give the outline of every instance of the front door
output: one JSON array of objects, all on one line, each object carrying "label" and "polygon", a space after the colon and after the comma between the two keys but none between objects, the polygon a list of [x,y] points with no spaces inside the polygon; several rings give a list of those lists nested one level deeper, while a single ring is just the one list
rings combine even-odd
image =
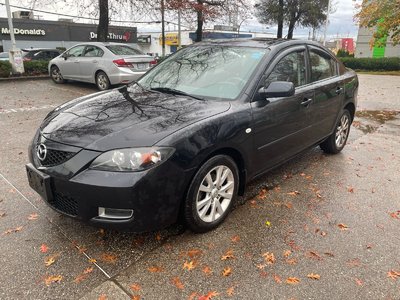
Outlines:
[{"label": "front door", "polygon": [[305,47],[297,47],[286,51],[277,57],[265,73],[265,81],[264,86],[268,86],[271,81],[284,81],[293,82],[296,88],[295,95],[290,97],[263,99],[255,99],[252,104],[255,156],[253,169],[260,173],[276,165],[294,155],[306,147],[308,141],[304,135],[307,125],[308,110],[313,100],[314,92],[307,83],[306,51]]},{"label": "front door", "polygon": [[80,58],[80,68],[81,80],[83,81],[95,83],[95,73],[98,69],[100,62],[104,53],[104,51],[98,47],[92,45],[88,45],[85,49],[82,56]]},{"label": "front door", "polygon": [[65,58],[57,64],[61,72],[62,76],[66,79],[74,79],[78,80],[80,76],[80,67],[79,65],[82,54],[85,47],[84,45],[80,45],[70,49],[70,50],[65,53]]}]

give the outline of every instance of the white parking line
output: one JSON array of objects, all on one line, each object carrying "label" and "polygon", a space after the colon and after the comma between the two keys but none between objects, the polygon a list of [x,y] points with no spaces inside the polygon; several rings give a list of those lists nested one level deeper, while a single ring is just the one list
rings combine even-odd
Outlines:
[{"label": "white parking line", "polygon": [[[71,239],[69,237],[58,224],[54,223],[51,219],[47,217],[43,211],[42,211],[31,201],[14,185],[2,174],[0,172],[0,178],[1,178],[9,185],[26,201],[33,207],[42,215],[54,226],[58,229],[61,234],[90,261],[94,261],[91,256],[89,256],[84,250],[82,253],[82,248],[81,250],[77,244]],[[97,263],[97,262],[92,263],[109,279],[112,277],[102,268]]]},{"label": "white parking line", "polygon": [[43,105],[45,106],[35,107],[28,107],[16,108],[4,109],[0,109],[0,114],[5,114],[23,112],[27,112],[31,111],[44,110],[53,109],[58,106],[56,105]]}]

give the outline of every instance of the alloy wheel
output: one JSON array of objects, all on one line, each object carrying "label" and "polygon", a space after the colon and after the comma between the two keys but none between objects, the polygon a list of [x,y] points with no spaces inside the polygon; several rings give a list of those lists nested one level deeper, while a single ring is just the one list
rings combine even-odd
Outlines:
[{"label": "alloy wheel", "polygon": [[97,83],[98,87],[102,90],[104,90],[108,88],[108,79],[106,75],[104,74],[99,74],[97,77]]},{"label": "alloy wheel", "polygon": [[60,70],[57,68],[53,68],[52,71],[52,76],[53,80],[57,82],[61,82],[63,80]]},{"label": "alloy wheel", "polygon": [[233,173],[231,169],[223,165],[219,165],[210,170],[202,180],[198,190],[196,201],[196,210],[198,215],[201,220],[207,223],[210,223],[215,221],[222,217],[228,208],[234,193],[235,181]]},{"label": "alloy wheel", "polygon": [[341,118],[341,119],[337,128],[336,131],[335,141],[337,149],[338,148],[342,148],[346,142],[349,131],[350,121],[348,117],[348,115],[344,114]]}]

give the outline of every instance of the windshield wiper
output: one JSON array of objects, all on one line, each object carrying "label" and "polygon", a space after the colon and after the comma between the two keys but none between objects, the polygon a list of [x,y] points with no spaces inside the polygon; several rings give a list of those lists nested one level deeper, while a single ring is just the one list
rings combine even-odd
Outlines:
[{"label": "windshield wiper", "polygon": [[152,91],[156,91],[164,93],[187,96],[198,100],[202,100],[204,101],[206,99],[199,97],[195,96],[187,93],[186,92],[171,88],[165,87],[159,87],[155,88],[151,88]]}]

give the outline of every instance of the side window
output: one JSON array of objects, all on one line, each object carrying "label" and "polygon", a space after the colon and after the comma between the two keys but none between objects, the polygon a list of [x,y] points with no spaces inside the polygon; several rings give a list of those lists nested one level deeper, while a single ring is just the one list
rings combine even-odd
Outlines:
[{"label": "side window", "polygon": [[84,56],[87,57],[99,57],[103,56],[104,51],[99,48],[100,47],[92,46],[86,46],[83,57]]},{"label": "side window", "polygon": [[296,52],[292,52],[280,60],[266,80],[266,87],[270,83],[276,81],[282,81],[293,82],[296,87],[306,84],[306,78],[305,51],[300,51]]},{"label": "side window", "polygon": [[326,55],[322,55],[321,53],[311,50],[310,53],[311,76],[311,82],[313,82],[325,79],[336,76],[336,64],[335,62],[330,56]]},{"label": "side window", "polygon": [[85,47],[85,46],[81,45],[83,46],[77,46],[71,49],[67,52],[67,55],[73,57],[78,57],[82,56],[82,53]]}]

